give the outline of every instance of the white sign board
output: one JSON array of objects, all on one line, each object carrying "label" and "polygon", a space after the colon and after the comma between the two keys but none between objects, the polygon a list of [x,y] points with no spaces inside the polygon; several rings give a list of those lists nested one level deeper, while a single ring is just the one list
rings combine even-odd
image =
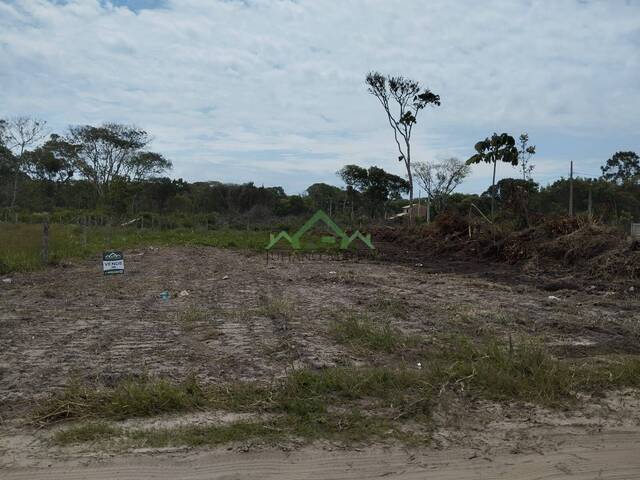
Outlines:
[{"label": "white sign board", "polygon": [[116,251],[108,251],[103,253],[103,271],[104,275],[123,274],[124,272],[124,260],[122,252]]}]

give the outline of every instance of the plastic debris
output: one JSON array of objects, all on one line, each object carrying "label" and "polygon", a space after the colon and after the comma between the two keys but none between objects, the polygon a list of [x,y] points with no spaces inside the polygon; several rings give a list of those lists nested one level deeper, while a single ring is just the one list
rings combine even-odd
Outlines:
[{"label": "plastic debris", "polygon": [[421,362],[418,362],[416,365],[418,369],[422,369],[422,365]]},{"label": "plastic debris", "polygon": [[185,290],[183,290],[177,295],[180,297],[184,297],[189,296],[189,292]]},{"label": "plastic debris", "polygon": [[9,284],[13,282],[14,281],[10,278],[4,278],[3,277],[2,282],[5,283]]},{"label": "plastic debris", "polygon": [[164,291],[160,293],[160,298],[165,301],[169,299],[170,296],[168,291]]},{"label": "plastic debris", "polygon": [[230,276],[226,275],[222,277],[222,280],[226,280],[230,278],[228,277]]},{"label": "plastic debris", "polygon": [[560,298],[556,296],[551,295],[547,297],[550,300],[554,300],[558,301],[562,300]]}]

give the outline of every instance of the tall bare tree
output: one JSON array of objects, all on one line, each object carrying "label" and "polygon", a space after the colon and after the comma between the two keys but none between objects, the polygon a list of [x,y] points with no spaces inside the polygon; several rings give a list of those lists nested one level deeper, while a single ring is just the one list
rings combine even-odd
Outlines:
[{"label": "tall bare tree", "polygon": [[33,117],[21,116],[4,121],[4,142],[9,150],[13,152],[12,161],[13,182],[10,206],[14,207],[16,203],[18,187],[18,181],[21,174],[27,166],[27,152],[41,143],[45,138],[47,134],[46,129],[46,122]]},{"label": "tall bare tree", "polygon": [[[377,72],[370,72],[366,77],[366,83],[368,87],[368,92],[377,98],[385,110],[389,124],[394,132],[394,137],[399,153],[398,160],[404,162],[409,183],[409,191],[410,205],[413,205],[413,178],[411,166],[411,136],[413,127],[416,123],[419,112],[429,105],[440,105],[440,97],[427,89],[423,90],[418,82],[399,76],[385,76]],[[412,208],[410,208],[410,222],[414,222]]]}]

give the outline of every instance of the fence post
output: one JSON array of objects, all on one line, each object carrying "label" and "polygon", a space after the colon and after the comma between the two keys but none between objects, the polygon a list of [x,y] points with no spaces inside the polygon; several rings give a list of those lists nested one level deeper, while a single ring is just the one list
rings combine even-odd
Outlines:
[{"label": "fence post", "polygon": [[48,216],[44,218],[43,227],[42,242],[41,255],[41,259],[44,264],[47,264],[49,261],[49,218]]},{"label": "fence post", "polygon": [[573,161],[571,161],[570,168],[570,181],[569,202],[569,217],[573,217],[574,212],[573,195]]},{"label": "fence post", "polygon": [[87,240],[88,220],[86,216],[84,216],[82,230],[82,238],[83,248],[86,248],[87,244]]}]

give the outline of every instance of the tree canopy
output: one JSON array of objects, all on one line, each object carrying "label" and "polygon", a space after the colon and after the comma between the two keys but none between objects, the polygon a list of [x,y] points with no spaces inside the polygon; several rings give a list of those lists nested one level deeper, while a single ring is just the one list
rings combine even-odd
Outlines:
[{"label": "tree canopy", "polygon": [[640,183],[640,157],[634,151],[619,151],[606,161],[606,164],[601,168],[602,174],[602,178],[607,181],[614,182],[618,184],[623,184],[628,182],[635,183]]}]

